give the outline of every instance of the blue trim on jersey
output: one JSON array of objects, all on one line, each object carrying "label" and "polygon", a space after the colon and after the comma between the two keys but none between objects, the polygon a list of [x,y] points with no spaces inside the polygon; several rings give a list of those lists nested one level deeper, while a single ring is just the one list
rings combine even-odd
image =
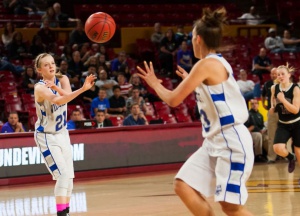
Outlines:
[{"label": "blue trim on jersey", "polygon": [[229,124],[233,124],[234,123],[234,119],[233,115],[229,115],[229,116],[220,117],[219,119],[220,119],[221,126],[228,125]]},{"label": "blue trim on jersey", "polygon": [[225,97],[224,93],[220,93],[222,94],[211,94],[212,99],[214,102],[217,101],[225,101]]},{"label": "blue trim on jersey", "polygon": [[46,116],[46,112],[42,110],[40,110],[42,115],[45,116]]},{"label": "blue trim on jersey", "polygon": [[56,164],[54,164],[48,168],[53,172],[53,171],[58,170],[58,168]]},{"label": "blue trim on jersey", "polygon": [[240,195],[240,186],[239,185],[231,184],[227,184],[226,191],[234,193],[239,193]]},{"label": "blue trim on jersey", "polygon": [[220,53],[211,53],[209,54],[205,57],[213,55],[217,55],[218,57],[222,57],[222,54]]},{"label": "blue trim on jersey", "polygon": [[[48,165],[52,172],[57,169],[59,173],[60,174],[61,174],[60,170],[59,170],[53,157],[50,151],[50,154],[50,155],[52,159],[54,164],[50,167],[49,165]],[[45,132],[45,137],[46,145],[48,149],[47,150],[51,151],[49,149],[48,142],[46,136],[47,135]],[[56,169],[52,170],[51,167],[55,168],[56,166]],[[52,166],[56,165],[55,166],[55,167]]]},{"label": "blue trim on jersey", "polygon": [[243,173],[244,170],[245,164],[233,162],[231,164],[231,170],[242,171]]},{"label": "blue trim on jersey", "polygon": [[42,153],[45,158],[51,154],[50,150],[47,150]]},{"label": "blue trim on jersey", "polygon": [[36,130],[40,132],[44,132],[44,127],[40,125]]}]

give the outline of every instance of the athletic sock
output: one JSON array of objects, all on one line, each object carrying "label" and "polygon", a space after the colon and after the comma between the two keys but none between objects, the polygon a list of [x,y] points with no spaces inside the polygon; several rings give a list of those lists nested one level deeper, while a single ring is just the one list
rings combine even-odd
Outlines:
[{"label": "athletic sock", "polygon": [[58,212],[60,212],[66,209],[66,204],[56,204],[57,213]]},{"label": "athletic sock", "polygon": [[289,161],[294,160],[295,160],[295,155],[291,153],[290,153],[285,157],[289,159],[287,160],[291,160]]}]

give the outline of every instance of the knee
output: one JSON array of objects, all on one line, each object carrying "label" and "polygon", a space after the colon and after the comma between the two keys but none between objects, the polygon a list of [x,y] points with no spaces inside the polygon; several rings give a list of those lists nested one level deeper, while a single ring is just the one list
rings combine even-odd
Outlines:
[{"label": "knee", "polygon": [[237,214],[240,210],[243,207],[239,205],[238,205],[225,202],[220,202],[222,209],[222,210],[225,214],[229,216],[232,215],[237,215]]},{"label": "knee", "polygon": [[284,151],[285,147],[284,145],[276,144],[274,146],[273,144],[273,149],[275,153],[279,153],[283,151]]},{"label": "knee", "polygon": [[174,190],[177,195],[179,196],[185,191],[184,187],[185,189],[185,184],[182,180],[176,179],[175,180],[173,184]]}]

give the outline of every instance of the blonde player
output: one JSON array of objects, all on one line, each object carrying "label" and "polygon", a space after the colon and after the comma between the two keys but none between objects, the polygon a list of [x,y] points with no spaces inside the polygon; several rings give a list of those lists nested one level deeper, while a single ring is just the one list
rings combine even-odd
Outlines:
[{"label": "blonde player", "polygon": [[229,64],[217,51],[220,45],[220,41],[222,37],[222,25],[225,20],[226,10],[221,8],[212,12],[209,8],[205,8],[201,19],[194,24],[192,43],[195,56],[201,60],[196,63],[189,74],[180,67],[178,67],[177,74],[184,79],[177,88],[171,91],[163,87],[155,75],[152,63],[149,65],[145,62],[145,69],[138,67],[140,77],[144,79],[156,92],[163,101],[174,107],[178,105],[191,93],[195,90],[197,97],[197,102],[201,118],[204,140],[202,147],[193,154],[184,164],[176,176],[174,184],[175,191],[187,207],[194,215],[201,216],[214,215],[213,211],[206,198],[215,194],[215,201],[220,203],[224,212],[228,215],[239,215],[248,216],[252,214],[243,207],[248,197],[247,189],[245,184],[251,173],[254,159],[252,138],[244,123],[248,117],[248,112],[245,101],[233,76],[232,68]]},{"label": "blonde player", "polygon": [[35,85],[34,90],[36,110],[38,119],[35,125],[35,141],[43,156],[45,161],[45,164],[56,182],[54,193],[56,198],[57,216],[64,216],[68,215],[69,209],[69,205],[73,184],[74,172],[72,156],[72,152],[69,135],[66,128],[67,108],[67,103],[79,95],[93,86],[95,77],[91,75],[87,77],[82,87],[72,93],[68,78],[56,73],[56,66],[53,57],[46,53],[44,53],[37,56],[35,60],[35,69],[44,78]]}]

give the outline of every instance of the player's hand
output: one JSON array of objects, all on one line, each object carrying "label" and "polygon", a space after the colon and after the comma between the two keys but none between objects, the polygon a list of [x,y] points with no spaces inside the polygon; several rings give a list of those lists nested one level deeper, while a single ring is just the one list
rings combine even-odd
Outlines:
[{"label": "player's hand", "polygon": [[138,75],[147,82],[147,83],[150,87],[154,88],[154,87],[157,83],[161,83],[161,80],[158,79],[155,74],[152,62],[151,61],[148,66],[148,63],[145,61],[144,60],[145,70],[137,66],[137,68],[139,71]]},{"label": "player's hand", "polygon": [[285,98],[284,93],[283,92],[279,92],[277,95],[277,97],[282,103]]},{"label": "player's hand", "polygon": [[90,74],[90,75],[86,77],[85,81],[82,87],[83,90],[85,91],[89,89],[93,86],[95,82],[96,76],[92,74]]},{"label": "player's hand", "polygon": [[178,65],[177,66],[176,74],[182,78],[184,80],[188,75],[188,74],[183,68]]},{"label": "player's hand", "polygon": [[46,87],[51,88],[51,89],[56,90],[57,88],[57,87],[54,83],[54,82],[49,80],[45,80],[45,83]]}]

